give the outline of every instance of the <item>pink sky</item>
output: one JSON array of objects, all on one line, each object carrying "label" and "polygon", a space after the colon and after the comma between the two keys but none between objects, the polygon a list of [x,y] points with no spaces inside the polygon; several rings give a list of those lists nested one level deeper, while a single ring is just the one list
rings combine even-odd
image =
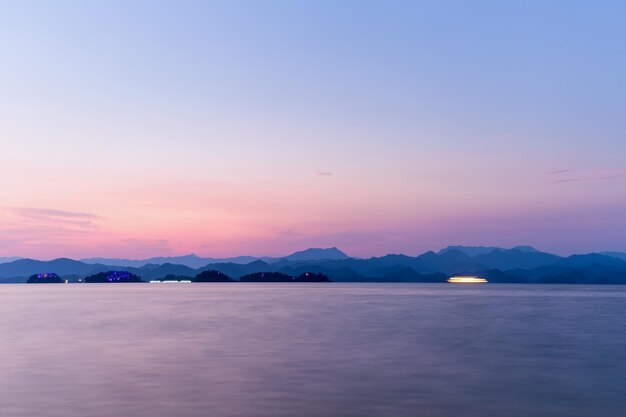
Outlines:
[{"label": "pink sky", "polygon": [[609,250],[626,251],[626,150],[624,26],[619,12],[590,7],[569,10],[564,21],[561,6],[542,4],[542,14],[521,5],[457,5],[457,11],[436,2],[361,3],[358,7],[331,3],[185,2],[172,8],[149,2],[92,2],[79,5],[60,1],[31,7],[21,1],[0,6],[2,37],[11,40],[0,45],[0,256],[24,256],[37,258],[107,256],[138,258],[194,252],[202,256],[281,255],[309,247],[336,246],[356,257],[400,252],[412,255],[454,244],[510,246],[528,244],[560,254]]}]

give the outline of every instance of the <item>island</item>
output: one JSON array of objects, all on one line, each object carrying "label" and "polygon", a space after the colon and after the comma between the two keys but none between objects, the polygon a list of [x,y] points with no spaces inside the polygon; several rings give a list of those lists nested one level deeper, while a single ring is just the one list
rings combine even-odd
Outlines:
[{"label": "island", "polygon": [[40,273],[32,275],[28,278],[27,283],[32,284],[51,284],[62,283],[64,282],[58,274],[54,273]]},{"label": "island", "polygon": [[148,281],[151,283],[191,283],[193,279],[192,277],[180,275],[170,274],[169,274],[161,278],[160,278]]},{"label": "island", "polygon": [[214,270],[208,270],[198,273],[192,282],[210,282],[214,283],[225,282],[233,282],[233,279],[224,273]]},{"label": "island", "polygon": [[308,272],[300,274],[299,276],[293,276],[278,272],[259,272],[245,275],[240,278],[240,282],[253,283],[273,283],[296,282],[300,283],[305,282],[332,282],[325,274]]},{"label": "island", "polygon": [[136,275],[126,271],[109,271],[92,275],[85,278],[85,283],[137,283],[144,282],[140,277]]}]

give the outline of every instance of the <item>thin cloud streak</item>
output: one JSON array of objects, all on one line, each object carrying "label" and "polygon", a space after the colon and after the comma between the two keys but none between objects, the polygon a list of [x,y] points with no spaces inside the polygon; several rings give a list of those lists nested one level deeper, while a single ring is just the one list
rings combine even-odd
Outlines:
[{"label": "thin cloud streak", "polygon": [[570,173],[574,171],[575,170],[569,169],[559,169],[561,170],[557,170],[553,171],[547,173],[550,175],[558,175],[566,173]]},{"label": "thin cloud streak", "polygon": [[[551,171],[548,175],[560,177],[553,180],[553,182],[558,183],[590,182],[612,180],[626,178],[626,170],[621,169],[619,170],[602,170],[582,172],[574,170],[569,169],[565,170]],[[572,174],[572,176],[567,176],[563,179],[562,174]]]},{"label": "thin cloud streak", "polygon": [[76,212],[52,209],[33,208],[21,207],[12,207],[11,210],[20,217],[35,218],[56,218],[71,219],[96,220],[102,220],[101,216],[92,213],[80,212]]},{"label": "thin cloud streak", "polygon": [[613,180],[617,179],[626,178],[626,173],[621,175],[611,175],[596,177],[588,177],[568,178],[556,180],[553,182],[560,183],[583,182],[593,182],[598,181]]},{"label": "thin cloud streak", "polygon": [[18,228],[71,228],[72,230],[83,229],[91,229],[95,227],[99,221],[103,220],[103,217],[93,213],[83,212],[77,212],[53,209],[25,207],[5,207],[4,212],[8,216],[4,223],[3,230],[11,225]]},{"label": "thin cloud streak", "polygon": [[580,182],[583,180],[580,178],[570,178],[568,179],[564,179],[556,180],[553,182],[560,183],[567,183],[576,182]]},{"label": "thin cloud streak", "polygon": [[313,172],[318,176],[333,176],[334,174],[333,172],[327,171],[317,170]]}]

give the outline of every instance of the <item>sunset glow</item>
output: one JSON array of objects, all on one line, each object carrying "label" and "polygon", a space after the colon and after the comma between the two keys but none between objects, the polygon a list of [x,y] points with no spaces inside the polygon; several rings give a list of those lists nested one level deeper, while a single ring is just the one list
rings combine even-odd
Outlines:
[{"label": "sunset glow", "polygon": [[510,247],[525,243],[556,254],[626,249],[626,150],[624,110],[626,59],[623,53],[624,26],[616,14],[572,8],[563,22],[563,10],[555,4],[543,4],[541,13],[520,5],[457,3],[454,13],[438,2],[345,3],[334,5],[331,13],[323,2],[249,3],[185,1],[173,8],[161,2],[88,2],[54,1],[31,7],[19,1],[0,5],[0,25],[5,42],[1,43],[0,96],[0,256],[55,257],[123,256],[132,258],[193,253],[205,256],[282,255],[308,247],[340,247],[352,256],[366,257],[394,253],[416,254],[454,244]]}]

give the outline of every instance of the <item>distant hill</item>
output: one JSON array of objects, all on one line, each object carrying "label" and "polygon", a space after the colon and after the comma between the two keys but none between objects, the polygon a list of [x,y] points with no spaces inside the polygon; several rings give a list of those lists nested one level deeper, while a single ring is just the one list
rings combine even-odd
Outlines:
[{"label": "distant hill", "polygon": [[183,276],[194,276],[197,274],[197,270],[184,265],[180,265],[168,263],[160,265],[152,265],[154,264],[147,265],[141,268],[125,268],[125,270],[138,276],[147,281],[159,279],[168,275]]},{"label": "distant hill", "polygon": [[13,262],[17,260],[24,259],[20,257],[0,257],[0,264],[6,263]]},{"label": "distant hill", "polygon": [[452,250],[439,255],[431,251],[423,254],[415,258],[419,263],[414,267],[418,272],[425,273],[432,273],[441,272],[450,273],[459,272],[470,273],[483,268],[481,264],[476,263],[470,256],[459,250]]},{"label": "distant hill", "polygon": [[532,253],[533,252],[542,252],[529,245],[520,245],[512,248],[511,249],[515,250],[519,250],[519,251]]},{"label": "distant hill", "polygon": [[615,257],[594,253],[589,254],[573,255],[563,259],[557,263],[558,266],[565,267],[583,267],[595,265],[626,267],[626,261]]},{"label": "distant hill", "polygon": [[460,251],[466,254],[471,257],[488,254],[494,251],[498,251],[517,250],[523,252],[540,252],[533,247],[526,245],[516,246],[510,249],[503,248],[499,247],[479,246],[462,246],[458,245],[456,246],[449,246],[440,250],[437,254],[443,254],[450,251]]},{"label": "distant hill", "polygon": [[476,256],[472,260],[489,268],[504,269],[530,269],[553,264],[562,259],[562,258],[556,255],[536,251],[525,251],[513,248],[509,250],[495,250],[489,253]]},{"label": "distant hill", "polygon": [[133,267],[139,268],[151,264],[157,265],[172,264],[184,265],[188,267],[196,269],[214,263],[233,262],[231,263],[246,264],[259,258],[248,256],[242,256],[230,258],[203,258],[191,253],[190,255],[171,257],[156,257],[140,260],[135,260],[120,258],[91,258],[81,259],[81,262],[89,264],[101,264],[110,266]]},{"label": "distant hill", "polygon": [[62,276],[67,275],[87,275],[108,270],[102,265],[90,265],[77,261],[65,258],[61,258],[50,261],[41,261],[29,259],[22,259],[8,263],[0,264],[0,277],[7,278],[23,277],[26,278],[32,275],[40,273],[56,273]]},{"label": "distant hill", "polygon": [[622,265],[604,265],[595,263],[588,265],[570,266],[556,265],[546,266],[528,270],[514,270],[504,271],[503,273],[510,277],[515,277],[514,282],[521,283],[568,284],[626,284],[626,266]]},{"label": "distant hill", "polygon": [[[245,263],[227,262],[210,263],[197,268],[187,265],[167,262],[161,263],[148,263],[141,266],[129,266],[94,264],[63,258],[50,261],[22,259],[0,264],[0,282],[25,282],[30,277],[37,274],[54,273],[73,282],[85,277],[113,271],[130,273],[145,281],[162,279],[167,276],[182,277],[194,277],[205,271],[216,271],[237,280],[243,276],[264,273],[278,273],[296,277],[305,273],[322,274],[335,282],[443,282],[451,275],[459,274],[480,275],[495,283],[567,283],[590,284],[626,284],[626,260],[604,254],[594,253],[563,257],[538,251],[531,248],[518,247],[511,249],[495,249],[471,257],[464,250],[452,248],[438,253],[430,251],[417,256],[394,254],[366,259],[351,258],[336,248],[310,249],[292,254],[282,258],[264,258]],[[169,259],[208,259],[190,255],[186,257],[170,258],[151,258],[160,262]]]},{"label": "distant hill", "polygon": [[261,272],[273,272],[274,268],[266,262],[259,260],[257,260],[247,264],[221,263],[211,264],[199,269],[199,273],[208,270],[214,270],[225,274],[233,278],[239,279],[241,276]]},{"label": "distant hill", "polygon": [[495,250],[504,250],[503,248],[497,247],[475,246],[465,246],[455,245],[453,246],[448,246],[442,249],[437,252],[438,255],[444,254],[450,251],[460,251],[471,257],[472,257],[489,253]]},{"label": "distant hill", "polygon": [[241,282],[252,283],[276,283],[280,282],[285,283],[316,283],[331,282],[329,278],[325,275],[320,273],[310,273],[306,272],[297,276],[293,276],[279,272],[264,272],[262,273],[256,273],[245,275],[240,278]]},{"label": "distant hill", "polygon": [[290,261],[299,261],[322,260],[327,260],[350,259],[350,257],[340,250],[335,247],[330,248],[312,248],[297,252],[296,252],[283,258]]},{"label": "distant hill", "polygon": [[98,264],[110,266],[140,268],[149,264],[162,265],[167,263],[181,265],[196,269],[204,267],[211,264],[221,264],[228,263],[245,265],[255,261],[260,260],[264,262],[271,263],[284,259],[295,261],[302,260],[349,259],[345,253],[334,247],[332,248],[312,248],[296,252],[283,257],[265,257],[243,256],[224,258],[200,257],[194,254],[171,257],[156,257],[139,260],[135,260],[122,258],[87,258],[79,260],[88,264]]},{"label": "distant hill", "polygon": [[620,259],[626,261],[626,253],[624,252],[602,252],[599,254],[612,257]]}]

